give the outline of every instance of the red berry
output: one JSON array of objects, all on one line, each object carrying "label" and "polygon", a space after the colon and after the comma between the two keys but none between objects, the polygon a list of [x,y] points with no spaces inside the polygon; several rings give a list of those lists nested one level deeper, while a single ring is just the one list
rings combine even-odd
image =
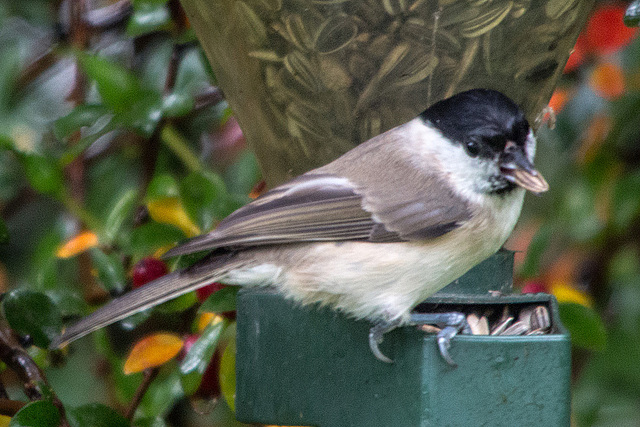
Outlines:
[{"label": "red berry", "polygon": [[[199,387],[195,394],[199,397],[206,398],[214,398],[220,394],[220,387],[218,371],[219,371],[220,359],[220,354],[217,348],[202,376],[201,382]],[[178,356],[178,360],[182,361],[191,348],[200,336],[198,335],[188,335],[184,340],[183,348]]]},{"label": "red berry", "polygon": [[526,293],[548,293],[548,287],[543,283],[534,281],[530,281],[526,283],[525,284],[521,289],[521,293],[525,294]]},{"label": "red berry", "polygon": [[196,294],[199,302],[203,302],[212,294],[225,287],[225,285],[217,282],[211,284],[203,287],[196,290]]},{"label": "red berry", "polygon": [[168,273],[168,269],[165,263],[158,259],[150,257],[144,258],[134,265],[132,272],[132,285],[134,289],[142,286],[151,281],[163,276]]}]

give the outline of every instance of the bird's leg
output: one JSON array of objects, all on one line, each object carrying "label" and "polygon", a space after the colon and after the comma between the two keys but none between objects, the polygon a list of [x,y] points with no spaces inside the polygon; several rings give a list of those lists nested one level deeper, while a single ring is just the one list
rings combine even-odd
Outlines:
[{"label": "bird's leg", "polygon": [[383,320],[376,323],[370,328],[369,335],[369,345],[372,352],[377,359],[386,363],[393,363],[393,360],[384,355],[379,349],[379,345],[383,340],[384,334],[398,327],[401,323],[401,319],[391,320],[392,321]]},{"label": "bird's leg", "polygon": [[461,331],[469,332],[465,314],[458,312],[432,313],[417,313],[413,312],[410,316],[410,320],[409,324],[416,325],[435,325],[441,328],[437,335],[437,341],[439,350],[442,357],[450,366],[457,366],[449,354],[449,349],[451,345],[451,340]]},{"label": "bird's leg", "polygon": [[[412,312],[407,324],[412,325],[435,325],[442,329],[437,333],[437,342],[440,353],[443,359],[451,366],[457,366],[449,354],[449,349],[451,345],[451,341],[461,330],[470,333],[465,314],[458,312],[430,313],[418,313]],[[394,361],[383,354],[379,348],[379,344],[383,341],[384,334],[394,329],[404,322],[399,318],[391,321],[383,320],[376,323],[370,328],[369,335],[369,345],[372,352],[377,359],[386,363],[391,363]]]}]

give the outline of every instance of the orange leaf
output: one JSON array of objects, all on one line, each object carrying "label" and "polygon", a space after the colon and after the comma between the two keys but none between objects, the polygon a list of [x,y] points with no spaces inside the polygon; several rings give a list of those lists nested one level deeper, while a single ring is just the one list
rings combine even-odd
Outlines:
[{"label": "orange leaf", "polygon": [[175,334],[162,333],[158,333],[146,337],[137,342],[131,351],[125,362],[123,370],[126,375],[141,372],[147,369],[159,366],[167,362],[176,356],[180,351],[183,345],[183,340]]},{"label": "orange leaf", "polygon": [[98,245],[98,238],[96,234],[90,231],[84,231],[62,244],[58,249],[56,253],[58,258],[69,258]]},{"label": "orange leaf", "polygon": [[568,73],[573,71],[579,67],[584,61],[586,54],[586,45],[585,38],[582,33],[578,38],[574,47],[568,59],[564,69],[562,73]]},{"label": "orange leaf", "polygon": [[210,312],[204,312],[198,317],[197,324],[197,329],[198,333],[202,333],[205,329],[205,328],[211,324],[218,323],[224,320],[224,317],[218,314]]},{"label": "orange leaf", "polygon": [[590,50],[598,54],[606,55],[614,52],[626,45],[636,36],[637,28],[630,28],[625,26],[623,22],[626,7],[623,3],[604,4],[597,8],[591,17],[587,25],[585,32],[586,42]]},{"label": "orange leaf", "polygon": [[623,94],[625,90],[625,85],[624,76],[621,68],[617,65],[610,63],[605,63],[598,65],[591,75],[590,82],[591,87],[596,93],[604,98],[609,99],[615,98]]},{"label": "orange leaf", "polygon": [[550,100],[548,105],[553,109],[554,113],[559,113],[564,107],[569,98],[569,90],[560,88],[555,90]]}]

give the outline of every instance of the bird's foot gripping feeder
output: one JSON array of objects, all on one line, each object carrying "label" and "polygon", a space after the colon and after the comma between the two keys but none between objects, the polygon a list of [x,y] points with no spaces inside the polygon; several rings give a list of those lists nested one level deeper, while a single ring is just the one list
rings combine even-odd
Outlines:
[{"label": "bird's foot gripping feeder", "polygon": [[369,322],[352,320],[327,309],[303,308],[268,290],[242,290],[238,299],[237,372],[236,412],[240,421],[284,425],[335,426],[465,426],[476,425],[509,426],[569,426],[570,410],[570,338],[558,319],[557,304],[552,296],[545,294],[511,295],[513,256],[508,252],[498,252],[416,308],[416,312],[461,312],[467,314],[468,328],[452,340],[449,354],[458,366],[451,366],[441,357],[433,328],[401,327],[386,334],[380,348],[394,363],[383,363],[372,356],[368,343]]}]

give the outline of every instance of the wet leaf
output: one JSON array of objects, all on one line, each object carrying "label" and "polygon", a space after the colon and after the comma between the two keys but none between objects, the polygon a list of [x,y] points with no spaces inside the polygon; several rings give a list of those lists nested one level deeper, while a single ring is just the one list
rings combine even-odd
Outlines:
[{"label": "wet leaf", "polygon": [[126,359],[123,371],[126,375],[141,372],[147,369],[159,366],[174,358],[181,350],[183,343],[182,339],[177,335],[165,333],[158,333],[144,338],[137,342]]},{"label": "wet leaf", "polygon": [[58,410],[54,404],[47,400],[40,400],[29,403],[25,406],[12,417],[9,427],[58,427],[60,420],[60,415]]},{"label": "wet leaf", "polygon": [[205,312],[222,313],[236,310],[236,304],[237,294],[240,290],[240,286],[228,286],[217,291],[208,297],[206,301],[200,306],[199,312]]},{"label": "wet leaf", "polygon": [[592,309],[580,304],[574,303],[559,303],[559,313],[561,321],[570,332],[572,344],[578,347],[601,351],[606,347],[607,335],[605,327],[599,315]]},{"label": "wet leaf", "polygon": [[75,408],[68,408],[66,412],[67,418],[71,427],[128,427],[129,423],[125,418],[113,409],[102,404],[92,403]]},{"label": "wet leaf", "polygon": [[21,335],[29,335],[32,339],[35,345],[42,348],[47,348],[53,338],[61,332],[62,322],[60,313],[51,299],[46,295],[42,293],[25,289],[17,289],[8,293],[2,301],[2,305],[5,316],[12,329]]},{"label": "wet leaf", "polygon": [[180,117],[188,114],[193,111],[195,104],[195,99],[188,94],[176,91],[163,98],[162,110],[165,117]]},{"label": "wet leaf", "polygon": [[228,320],[221,319],[219,322],[210,324],[192,346],[189,351],[180,364],[181,381],[183,389],[186,395],[192,395],[198,390],[203,375],[212,358],[223,331],[229,324]]}]

